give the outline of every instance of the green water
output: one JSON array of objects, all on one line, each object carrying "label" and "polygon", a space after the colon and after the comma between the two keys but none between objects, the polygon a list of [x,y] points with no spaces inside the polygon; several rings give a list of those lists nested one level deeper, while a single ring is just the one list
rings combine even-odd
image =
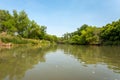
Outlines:
[{"label": "green water", "polygon": [[59,45],[57,46],[53,46],[46,48],[43,49],[39,48],[34,48],[26,46],[17,47],[11,48],[0,48],[0,80],[120,80],[120,47],[114,46],[81,46],[63,45]]}]

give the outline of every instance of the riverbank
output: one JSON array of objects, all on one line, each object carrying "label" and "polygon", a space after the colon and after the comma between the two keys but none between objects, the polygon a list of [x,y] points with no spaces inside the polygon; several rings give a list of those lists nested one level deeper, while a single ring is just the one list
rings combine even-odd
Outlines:
[{"label": "riverbank", "polygon": [[50,46],[51,45],[50,41],[44,40],[30,39],[23,38],[18,36],[14,36],[6,34],[0,34],[0,46],[4,46],[2,47],[7,46],[5,47],[9,46],[20,45],[29,45],[39,47]]},{"label": "riverbank", "polygon": [[75,45],[87,45],[100,46],[110,46],[108,45],[115,46],[120,46],[120,41],[105,41],[101,43],[99,42],[87,44],[84,44],[72,43],[68,41],[60,41],[56,43],[58,44],[62,44]]}]

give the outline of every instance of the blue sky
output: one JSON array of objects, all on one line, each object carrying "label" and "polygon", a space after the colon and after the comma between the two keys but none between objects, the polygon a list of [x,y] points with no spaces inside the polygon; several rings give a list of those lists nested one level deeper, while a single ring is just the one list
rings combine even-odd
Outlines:
[{"label": "blue sky", "polygon": [[120,19],[120,0],[0,0],[0,9],[10,10],[8,11],[12,12],[13,9],[16,9],[18,11],[25,10],[31,20],[35,20],[39,25],[43,25],[47,26],[47,33],[52,34],[59,36],[67,32],[72,32],[76,30],[79,27],[84,24],[92,25],[100,27],[108,23],[112,23],[110,22],[115,21],[119,19]]}]

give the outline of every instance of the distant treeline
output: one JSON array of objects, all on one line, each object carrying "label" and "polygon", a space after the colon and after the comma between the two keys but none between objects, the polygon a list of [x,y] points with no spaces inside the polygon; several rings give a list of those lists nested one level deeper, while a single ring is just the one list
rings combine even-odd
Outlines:
[{"label": "distant treeline", "polygon": [[89,44],[94,45],[120,45],[120,20],[116,21],[115,21],[102,27],[90,26],[86,24],[82,25],[79,29],[78,27],[77,30],[71,33],[65,33],[61,39],[60,38],[59,43],[66,43],[71,44],[86,45],[91,45]]},{"label": "distant treeline", "polygon": [[0,10],[0,33],[4,33],[2,32],[9,34],[13,36],[16,36],[24,38],[33,39],[47,40],[51,42],[66,43],[70,44],[85,45],[102,45],[100,44],[109,45],[120,45],[120,20],[116,21],[113,22],[102,27],[90,26],[86,24],[82,25],[81,27],[77,28],[77,30],[71,33],[66,33],[62,36],[64,37],[57,37],[54,35],[47,34],[46,31],[47,27],[46,26],[38,25],[34,20],[30,20],[28,16],[24,10],[19,12],[18,13],[15,9],[11,15],[8,10]]},{"label": "distant treeline", "polygon": [[0,33],[4,33],[3,32],[14,36],[18,36],[24,38],[35,39],[48,40],[52,42],[52,41],[56,41],[57,39],[58,38],[54,35],[50,35],[46,33],[46,28],[47,28],[46,26],[38,25],[34,20],[30,20],[28,16],[24,10],[23,10],[19,12],[18,12],[15,10],[14,9],[12,14],[8,13],[10,12],[6,10],[0,10]]}]

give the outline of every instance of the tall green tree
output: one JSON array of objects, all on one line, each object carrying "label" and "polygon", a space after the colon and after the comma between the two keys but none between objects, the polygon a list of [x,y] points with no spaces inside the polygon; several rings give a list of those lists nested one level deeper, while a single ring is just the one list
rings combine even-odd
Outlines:
[{"label": "tall green tree", "polygon": [[9,32],[14,32],[16,29],[14,26],[15,23],[12,16],[9,12],[9,11],[4,10],[0,10],[0,31],[2,32],[11,33]]},{"label": "tall green tree", "polygon": [[102,29],[101,27],[101,39],[104,41],[120,41],[120,20],[119,20],[115,22],[110,23],[112,24],[107,24],[105,27],[104,25]]},{"label": "tall green tree", "polygon": [[30,21],[26,13],[24,12],[26,11],[23,11],[19,12],[19,14],[16,27],[18,31],[18,34],[22,36],[23,38],[24,36],[24,31],[27,30],[28,26],[29,28],[29,23]]}]

